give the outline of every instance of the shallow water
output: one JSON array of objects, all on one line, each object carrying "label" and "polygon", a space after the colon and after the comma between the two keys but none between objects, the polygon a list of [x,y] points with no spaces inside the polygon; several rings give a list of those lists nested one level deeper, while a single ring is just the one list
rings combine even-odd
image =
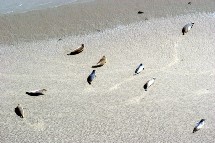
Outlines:
[{"label": "shallow water", "polygon": [[24,12],[33,10],[38,9],[42,9],[52,7],[54,7],[66,4],[76,2],[81,0],[0,0],[0,13],[5,14],[9,13]]}]

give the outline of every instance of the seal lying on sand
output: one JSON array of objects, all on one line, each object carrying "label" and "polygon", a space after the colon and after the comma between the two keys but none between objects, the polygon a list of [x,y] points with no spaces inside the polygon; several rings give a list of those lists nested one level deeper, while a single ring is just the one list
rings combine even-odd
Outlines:
[{"label": "seal lying on sand", "polygon": [[78,48],[71,52],[72,53],[66,54],[69,55],[75,55],[81,53],[84,49],[84,44],[82,44],[81,47]]},{"label": "seal lying on sand", "polygon": [[143,14],[145,12],[139,11],[138,10],[138,14]]},{"label": "seal lying on sand", "polygon": [[147,90],[154,82],[156,78],[152,78],[151,80],[147,81],[145,85],[144,86],[145,91],[147,91]]},{"label": "seal lying on sand", "polygon": [[90,85],[91,83],[96,76],[95,74],[95,70],[93,70],[91,74],[88,76],[87,81]]},{"label": "seal lying on sand", "polygon": [[24,113],[23,106],[22,108],[20,104],[18,104],[18,105],[15,109],[15,113],[22,118],[24,118]]},{"label": "seal lying on sand", "polygon": [[193,27],[194,23],[189,23],[185,25],[182,29],[183,36],[185,33],[186,33]]},{"label": "seal lying on sand", "polygon": [[48,90],[45,89],[39,89],[41,90],[36,90],[27,92],[25,93],[31,96],[35,96],[44,95],[44,92]]},{"label": "seal lying on sand", "polygon": [[103,56],[96,65],[92,66],[92,68],[95,68],[103,66],[107,61],[107,58],[104,56]]},{"label": "seal lying on sand", "polygon": [[141,63],[135,71],[135,75],[140,73],[143,69],[144,71],[144,65]]},{"label": "seal lying on sand", "polygon": [[205,123],[205,119],[201,119],[196,125],[193,130],[193,134],[194,133],[199,130],[203,127]]}]

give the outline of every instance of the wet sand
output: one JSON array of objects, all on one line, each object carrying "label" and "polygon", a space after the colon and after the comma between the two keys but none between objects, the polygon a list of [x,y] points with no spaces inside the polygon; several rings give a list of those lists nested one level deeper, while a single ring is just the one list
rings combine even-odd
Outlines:
[{"label": "wet sand", "polygon": [[[213,143],[215,137],[214,128],[215,88],[215,62],[215,38],[215,14],[200,11],[178,14],[174,14],[174,9],[169,9],[169,16],[153,16],[144,21],[145,15],[137,15],[138,7],[134,12],[135,17],[140,20],[132,20],[125,25],[113,25],[100,31],[90,32],[90,28],[87,28],[88,33],[82,35],[75,32],[59,41],[59,37],[47,38],[49,40],[36,40],[28,42],[22,42],[18,39],[7,45],[1,44],[0,49],[1,62],[0,69],[0,86],[1,92],[0,103],[0,142],[79,142],[83,143],[96,142],[125,142],[130,143],[153,142],[204,142]],[[92,70],[91,66],[96,64],[104,54],[109,61],[104,66],[96,69],[96,77],[91,86],[87,82],[87,78]],[[24,92],[42,88],[48,89],[46,94],[36,97],[29,96]],[[15,114],[14,109],[19,104],[26,108],[26,118],[22,119]],[[206,119],[206,125],[193,135],[192,131],[196,123],[202,118]],[[195,22],[193,27],[187,34],[182,35],[181,28],[189,22]],[[72,50],[79,47],[84,42],[85,50],[77,55],[67,56]],[[152,76],[156,78],[155,82],[146,92],[142,87]],[[136,68],[140,63],[144,64],[145,70],[135,76],[133,75]],[[132,9],[129,1],[125,1],[128,9]],[[87,3],[93,7],[94,3]],[[199,7],[193,4],[194,9]],[[120,3],[117,0],[116,5]],[[114,18],[114,14],[113,21],[117,23]]]},{"label": "wet sand", "polygon": [[[62,38],[67,36],[89,34],[87,33],[102,31],[108,28],[113,28],[117,25],[127,25],[131,23],[142,21],[149,19],[163,17],[168,17],[187,14],[191,13],[202,12],[211,12],[215,11],[215,0],[193,0],[191,5],[188,4],[189,1],[163,0],[131,0],[133,1],[125,0],[122,1],[118,0],[96,0],[92,2],[80,2],[73,4],[50,9],[35,11],[19,14],[4,15],[0,16],[0,42],[4,44],[16,44],[22,41],[28,42],[38,40],[47,40],[51,38]],[[140,15],[137,14],[138,11],[143,11],[144,13]]]}]

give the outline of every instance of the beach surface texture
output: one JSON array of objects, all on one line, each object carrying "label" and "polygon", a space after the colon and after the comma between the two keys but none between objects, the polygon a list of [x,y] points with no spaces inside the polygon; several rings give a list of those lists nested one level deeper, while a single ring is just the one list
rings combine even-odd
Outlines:
[{"label": "beach surface texture", "polygon": [[[172,143],[181,142],[185,143],[197,142],[214,143],[215,137],[215,19],[215,0],[192,0],[190,5],[189,1],[167,0],[95,0],[94,1],[80,2],[58,7],[21,13],[5,14],[0,15],[0,92],[0,143],[30,143],[42,142],[89,143]],[[47,89],[43,96],[29,96],[25,92],[38,89]],[[20,118],[14,111],[18,104],[22,105],[25,114],[24,118]],[[202,119],[206,119],[204,127],[193,134],[193,127]],[[188,33],[182,34],[182,27],[190,22],[195,23]],[[92,68],[104,55],[108,61],[101,67]],[[66,55],[78,48],[84,43],[84,49],[78,55]],[[93,70],[96,70],[96,75],[90,86],[87,82],[87,78]],[[156,78],[153,84],[145,92],[143,85],[152,78]],[[134,75],[135,70],[142,62],[145,69],[138,74]],[[144,13],[138,14],[138,10]]]}]

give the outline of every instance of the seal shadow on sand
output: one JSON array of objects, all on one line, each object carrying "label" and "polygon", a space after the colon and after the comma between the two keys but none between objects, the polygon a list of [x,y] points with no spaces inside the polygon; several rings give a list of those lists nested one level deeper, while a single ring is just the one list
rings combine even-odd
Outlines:
[{"label": "seal shadow on sand", "polygon": [[92,68],[96,68],[104,66],[102,65],[96,65],[92,66]]},{"label": "seal shadow on sand", "polygon": [[39,93],[32,93],[26,92],[27,95],[32,96],[38,96],[43,95],[45,94]]}]

